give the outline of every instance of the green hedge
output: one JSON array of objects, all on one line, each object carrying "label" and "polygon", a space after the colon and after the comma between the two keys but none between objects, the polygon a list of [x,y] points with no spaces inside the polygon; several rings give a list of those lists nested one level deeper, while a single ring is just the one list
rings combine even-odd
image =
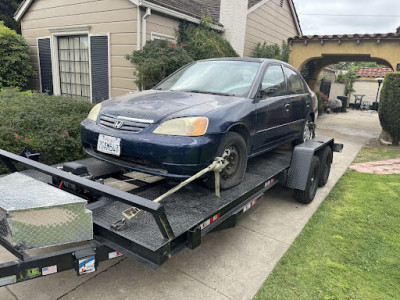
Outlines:
[{"label": "green hedge", "polygon": [[394,146],[399,144],[400,138],[400,74],[396,73],[390,73],[385,76],[380,96],[379,109],[379,117],[382,128],[390,134],[392,138]]},{"label": "green hedge", "polygon": [[173,73],[175,71],[193,60],[189,54],[185,50],[182,44],[173,43],[165,40],[155,40],[153,41],[148,41],[142,50],[133,51],[132,55],[126,55],[126,59],[130,61],[135,66],[136,70],[135,74],[137,78],[135,81],[136,85],[142,90],[150,89],[166,77]]},{"label": "green hedge", "polygon": [[31,64],[29,56],[29,49],[23,37],[15,32],[15,31],[8,28],[0,21],[0,88],[5,87],[17,87],[24,89],[27,87],[30,77],[34,75],[35,73]]},{"label": "green hedge", "polygon": [[280,48],[278,44],[272,44],[268,45],[267,42],[261,43],[262,42],[257,43],[255,50],[253,52],[253,57],[261,58],[265,58],[281,60],[281,61],[288,62],[290,54],[291,49],[287,42],[283,41],[282,40],[281,46]]},{"label": "green hedge", "polygon": [[194,60],[198,60],[211,58],[228,57],[237,57],[239,56],[233,48],[229,41],[223,38],[221,34],[210,27],[211,19],[203,18],[199,25],[187,22],[182,22],[179,27],[178,36],[178,41],[184,45],[186,50],[193,59]]},{"label": "green hedge", "polygon": [[[6,89],[0,90],[0,149],[19,154],[25,146],[30,146],[32,149],[41,154],[40,161],[46,164],[52,164],[84,158],[85,156],[82,150],[80,138],[80,122],[86,117],[93,105],[86,101],[57,96],[49,96],[46,94],[25,92],[21,93],[16,89]],[[4,164],[0,163],[0,174],[8,171]]]}]

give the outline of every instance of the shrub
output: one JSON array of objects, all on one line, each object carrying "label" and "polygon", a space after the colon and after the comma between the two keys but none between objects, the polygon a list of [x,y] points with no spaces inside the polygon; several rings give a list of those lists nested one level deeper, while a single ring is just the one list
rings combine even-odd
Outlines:
[{"label": "shrub", "polygon": [[256,48],[253,52],[253,57],[266,58],[281,60],[281,61],[288,62],[290,53],[290,46],[284,41],[283,40],[280,48],[278,44],[268,45],[266,41],[262,44],[261,42],[257,43]]},{"label": "shrub", "polygon": [[386,75],[383,84],[380,96],[379,109],[379,117],[382,128],[386,131],[391,135],[393,141],[393,145],[398,145],[400,140],[400,74],[390,73]]},{"label": "shrub", "polygon": [[149,89],[181,67],[185,65],[193,60],[185,50],[183,44],[172,43],[165,40],[156,40],[152,41],[148,41],[142,50],[133,51],[132,55],[126,55],[126,59],[130,61],[136,68],[135,74],[137,78],[135,81],[136,85],[141,89]]},{"label": "shrub", "polygon": [[26,89],[29,79],[34,73],[29,57],[28,47],[22,36],[17,34],[14,30],[9,29],[0,22],[0,87],[18,87],[22,89]]},{"label": "shrub", "polygon": [[[22,151],[25,146],[29,146],[35,151],[40,153],[40,161],[46,164],[52,164],[79,159],[85,157],[82,149],[80,137],[80,123],[87,115],[93,105],[83,100],[71,99],[59,96],[48,96],[47,94],[35,93],[19,93],[17,89],[9,89],[0,90],[0,148],[13,153],[18,154]],[[0,162],[0,174],[8,171],[4,165]]]},{"label": "shrub", "polygon": [[323,103],[322,94],[318,91],[315,92],[318,102],[318,113],[321,114],[323,113],[324,101]]},{"label": "shrub", "polygon": [[237,57],[239,56],[228,41],[221,36],[221,34],[213,30],[209,25],[211,20],[208,18],[203,18],[199,25],[186,22],[181,23],[177,34],[179,43],[184,43],[186,50],[194,60],[198,60],[210,58],[229,57]]}]

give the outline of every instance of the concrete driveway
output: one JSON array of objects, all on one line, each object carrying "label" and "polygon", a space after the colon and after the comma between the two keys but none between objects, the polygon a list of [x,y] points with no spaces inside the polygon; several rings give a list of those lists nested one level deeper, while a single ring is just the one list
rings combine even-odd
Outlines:
[{"label": "concrete driveway", "polygon": [[[318,190],[315,200],[310,205],[301,205],[293,200],[291,191],[278,186],[268,191],[258,205],[253,209],[241,216],[235,228],[209,234],[205,236],[200,246],[193,251],[186,249],[157,270],[150,270],[127,258],[119,258],[101,263],[97,272],[79,277],[75,276],[75,271],[68,271],[0,288],[0,299],[113,299],[251,299],[313,214],[345,171],[364,144],[371,138],[377,138],[381,130],[377,113],[371,113],[360,111],[350,111],[347,113],[323,115],[318,119],[317,135],[333,136],[336,142],[345,144],[343,153],[335,153],[330,178],[326,186]],[[0,249],[0,262],[13,260],[13,256],[7,253],[4,249]]]}]

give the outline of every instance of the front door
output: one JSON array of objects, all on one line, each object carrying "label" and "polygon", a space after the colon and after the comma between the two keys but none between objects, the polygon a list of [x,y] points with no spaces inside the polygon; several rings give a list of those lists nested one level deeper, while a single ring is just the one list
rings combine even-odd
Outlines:
[{"label": "front door", "polygon": [[269,65],[265,72],[260,90],[265,91],[260,96],[256,104],[257,118],[257,132],[254,145],[254,149],[256,153],[272,147],[288,136],[288,129],[286,125],[291,121],[291,99],[287,96],[285,79],[281,65]]}]

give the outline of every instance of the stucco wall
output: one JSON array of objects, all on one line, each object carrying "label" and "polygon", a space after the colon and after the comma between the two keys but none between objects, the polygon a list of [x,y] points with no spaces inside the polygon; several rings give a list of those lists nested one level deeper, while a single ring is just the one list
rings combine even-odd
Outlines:
[{"label": "stucco wall", "polygon": [[296,36],[298,34],[290,8],[287,0],[283,1],[283,7],[280,6],[280,0],[270,0],[247,15],[247,19],[246,34],[245,38],[244,55],[246,57],[252,56],[253,51],[255,48],[257,43],[266,41],[270,44],[281,44],[283,39],[285,42],[290,37]]},{"label": "stucco wall", "polygon": [[[51,36],[49,28],[57,28],[79,26],[90,26],[89,34],[93,35],[102,34],[110,34],[110,64],[111,96],[123,94],[136,89],[134,82],[133,69],[132,65],[123,57],[137,48],[137,7],[130,2],[125,0],[102,0],[98,1],[90,0],[83,1],[75,0],[34,0],[22,19],[22,33],[30,47],[30,55],[35,69],[38,74],[38,58],[37,39]],[[39,77],[37,75],[32,82],[33,89],[40,89]]]},{"label": "stucco wall", "polygon": [[[361,94],[365,95],[362,100],[368,100],[371,105],[376,99],[376,95],[378,90],[378,82],[376,81],[362,81],[356,80],[353,85],[353,90],[354,88],[355,92],[353,92],[351,96],[350,103],[354,103],[354,98],[355,100],[354,94]],[[378,96],[378,100],[379,102],[379,98]],[[382,89],[382,84],[381,87]]]},{"label": "stucco wall", "polygon": [[334,99],[338,97],[336,96],[344,96],[345,86],[344,84],[336,83],[332,83],[331,86],[329,99]]}]

